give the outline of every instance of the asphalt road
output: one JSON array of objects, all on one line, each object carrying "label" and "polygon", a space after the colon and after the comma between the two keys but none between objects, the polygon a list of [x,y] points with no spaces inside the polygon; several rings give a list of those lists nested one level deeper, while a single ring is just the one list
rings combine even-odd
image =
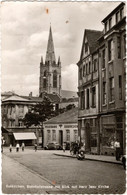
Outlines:
[{"label": "asphalt road", "polygon": [[[59,189],[65,191],[69,194],[73,193],[74,194],[80,194],[78,193],[85,194],[121,194],[125,192],[125,171],[122,166],[119,165],[87,160],[88,161],[79,161],[76,159],[66,157],[62,157],[53,155],[53,151],[41,151],[41,150],[36,152],[28,149],[23,152],[16,153],[15,150],[11,153],[4,151],[5,154],[13,159],[17,162],[23,165],[43,177],[50,181],[51,183],[56,185]],[[7,176],[3,169],[4,182],[5,184]],[[36,178],[35,184],[40,183]],[[21,176],[23,174],[22,171],[19,170]],[[29,184],[29,180],[27,180],[26,183]],[[38,191],[37,193],[42,193]]]}]

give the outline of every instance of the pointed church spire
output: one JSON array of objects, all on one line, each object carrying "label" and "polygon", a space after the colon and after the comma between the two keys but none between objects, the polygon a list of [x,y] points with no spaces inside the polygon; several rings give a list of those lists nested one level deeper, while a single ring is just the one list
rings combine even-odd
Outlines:
[{"label": "pointed church spire", "polygon": [[47,48],[46,56],[46,60],[44,61],[49,62],[51,63],[56,62],[55,58],[54,45],[53,41],[52,32],[51,26],[50,24],[49,36]]},{"label": "pointed church spire", "polygon": [[58,58],[58,64],[59,66],[61,62],[60,59],[60,55]]},{"label": "pointed church spire", "polygon": [[41,62],[43,65],[43,57],[41,55]]}]

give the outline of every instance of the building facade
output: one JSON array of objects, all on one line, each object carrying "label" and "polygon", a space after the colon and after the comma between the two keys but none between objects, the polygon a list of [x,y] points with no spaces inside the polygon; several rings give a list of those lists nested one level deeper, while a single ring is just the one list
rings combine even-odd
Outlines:
[{"label": "building facade", "polygon": [[125,11],[125,5],[126,4],[122,3],[114,9],[107,17],[102,20],[102,22],[104,25],[104,31],[100,32],[92,30],[85,30],[80,60],[77,64],[79,68],[79,81],[78,85],[79,91],[79,114],[78,118],[79,122],[79,133],[81,137],[86,143],[86,149],[91,152],[97,153],[114,155],[114,149],[113,144],[116,139],[118,139],[120,143],[121,147],[121,152],[124,152],[125,146],[125,80],[126,44],[126,40],[125,36],[126,32]]},{"label": "building facade", "polygon": [[49,120],[44,123],[44,147],[49,143],[56,142],[60,144],[62,147],[64,141],[65,142],[69,144],[71,144],[70,143],[78,140],[78,108],[74,108],[70,110],[53,118]]},{"label": "building facade", "polygon": [[53,39],[52,34],[51,26],[50,25],[49,37],[48,42],[46,55],[45,62],[43,62],[43,58],[41,56],[40,69],[40,75],[39,90],[39,94],[40,96],[45,92],[49,94],[56,93],[60,95],[61,95],[61,64],[60,57],[58,58],[58,62],[56,62],[54,47]]},{"label": "building facade", "polygon": [[85,142],[85,146],[87,151],[89,151],[97,153],[99,146],[98,133],[99,135],[99,98],[99,77],[98,60],[97,39],[101,36],[102,32],[100,31],[90,30],[86,29],[84,33],[83,43],[81,52],[81,56],[79,62],[78,61],[79,75],[78,74],[79,81],[78,86],[79,90],[78,95],[79,93],[79,114],[78,118],[79,130],[79,134],[81,138],[81,141]]},{"label": "building facade", "polygon": [[[30,95],[28,96],[23,96],[13,95],[2,100],[2,128],[6,130],[7,133],[3,135],[6,142],[4,143],[7,145],[11,144],[15,145],[17,140],[20,143],[24,141],[25,143],[25,145],[34,145],[32,144],[36,141],[39,144],[43,143],[42,142],[42,134],[41,127],[37,126],[39,127],[34,126],[30,127],[29,128],[24,125],[24,118],[26,113],[30,110],[32,106],[43,101],[43,98],[39,97],[34,97],[30,92]],[[56,110],[60,101],[60,99],[58,95],[56,94],[45,94],[46,97],[50,100],[54,107],[54,110]]]},{"label": "building facade", "polygon": [[125,97],[125,93],[126,77],[125,73],[126,59],[126,23],[125,18],[126,14],[125,5],[126,4],[122,3],[115,9],[105,18],[102,21],[104,28],[103,36],[99,40],[99,65],[100,85],[99,83],[100,89],[100,125],[101,147],[101,153],[105,154],[109,153],[113,155],[114,151],[110,149],[113,148],[113,142],[117,139],[119,140],[121,148],[121,152],[125,154]]}]

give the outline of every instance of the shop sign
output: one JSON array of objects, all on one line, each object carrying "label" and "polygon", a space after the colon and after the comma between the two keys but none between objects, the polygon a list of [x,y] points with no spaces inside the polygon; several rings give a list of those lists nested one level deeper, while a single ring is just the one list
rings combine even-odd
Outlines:
[{"label": "shop sign", "polygon": [[46,124],[45,128],[57,128],[57,125],[49,125],[51,126],[47,125]]},{"label": "shop sign", "polygon": [[77,128],[79,126],[77,125],[64,125],[64,128]]}]

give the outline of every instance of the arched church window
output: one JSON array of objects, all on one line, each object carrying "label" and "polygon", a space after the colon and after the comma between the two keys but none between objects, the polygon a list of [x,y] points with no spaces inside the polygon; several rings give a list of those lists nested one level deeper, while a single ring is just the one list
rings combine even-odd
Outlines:
[{"label": "arched church window", "polygon": [[47,73],[45,69],[43,76],[43,88],[46,88],[46,82],[47,84],[46,79],[46,75]]},{"label": "arched church window", "polygon": [[57,88],[57,73],[56,69],[53,73],[53,87],[56,88]]}]

